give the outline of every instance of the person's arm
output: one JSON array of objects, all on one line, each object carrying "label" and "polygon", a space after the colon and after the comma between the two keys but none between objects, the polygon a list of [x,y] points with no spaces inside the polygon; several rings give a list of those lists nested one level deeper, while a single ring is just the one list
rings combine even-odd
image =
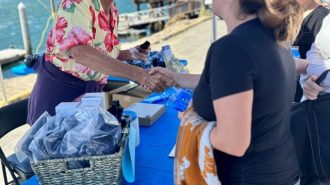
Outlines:
[{"label": "person's arm", "polygon": [[[175,81],[176,81],[179,86],[185,88],[195,88],[197,85],[199,81],[201,75],[197,74],[181,74],[173,72],[167,69],[163,68],[156,67],[151,70],[150,74],[155,74],[158,72],[173,79]],[[298,75],[302,74],[306,74],[307,66],[308,68],[309,63],[307,60],[301,59],[295,59],[296,71]]]},{"label": "person's arm", "polygon": [[159,73],[173,80],[172,83],[170,80],[169,82],[171,83],[166,85],[170,86],[178,86],[178,87],[194,89],[197,85],[200,79],[201,75],[197,74],[186,74],[176,73],[165,68],[157,67],[153,68],[152,68],[149,74],[151,75]]},{"label": "person's arm", "polygon": [[164,78],[164,75],[156,74],[150,76],[146,70],[121,62],[115,59],[100,51],[89,45],[83,45],[79,46],[76,46],[70,49],[70,53],[73,58],[79,63],[95,71],[105,74],[120,77],[127,78],[146,86],[151,90],[156,91],[161,91],[165,90],[166,86],[166,78]]},{"label": "person's arm", "polygon": [[244,155],[250,144],[251,140],[252,113],[253,90],[248,91],[232,95],[213,101],[213,104],[216,115],[217,121],[216,127],[212,131],[210,137],[211,143],[214,148],[234,156],[240,157]]},{"label": "person's arm", "polygon": [[309,64],[309,62],[307,60],[303,59],[296,59],[295,57],[295,61],[296,71],[297,75],[306,74],[307,72],[307,68]]},{"label": "person's arm", "polygon": [[[148,87],[148,89],[155,91],[163,91],[166,87],[165,77],[159,74],[151,76],[143,69],[120,62],[116,59],[111,57],[101,49],[102,51],[98,48],[97,43],[93,43],[95,38],[96,30],[93,26],[100,26],[102,30],[107,31],[109,25],[106,24],[106,17],[104,13],[100,13],[98,18],[101,22],[100,25],[96,25],[96,14],[91,1],[72,2],[71,10],[68,6],[61,5],[58,10],[55,20],[55,24],[50,34],[47,44],[48,55],[55,57],[61,61],[56,64],[60,65],[66,62],[72,63],[75,62],[79,63],[86,67],[98,72],[108,75],[123,77],[130,79]],[[111,52],[115,46],[119,44],[117,37],[113,36],[110,43],[109,38],[103,41],[106,46],[106,52]],[[71,70],[76,70],[73,66]]]},{"label": "person's arm", "polygon": [[318,73],[314,71],[318,71],[320,73],[326,70],[328,67],[326,60],[323,59],[320,48],[314,42],[311,48],[307,53],[307,58],[310,62],[310,65],[308,66],[309,70],[308,75],[310,75],[309,79],[302,85],[303,89],[303,93],[305,97],[311,100],[316,100],[321,91],[325,90],[320,86],[315,83],[318,77],[312,74],[316,74]]},{"label": "person's arm", "polygon": [[178,83],[180,87],[192,89],[196,88],[196,86],[197,86],[201,76],[200,74],[183,74],[175,73],[175,75],[174,80]]}]

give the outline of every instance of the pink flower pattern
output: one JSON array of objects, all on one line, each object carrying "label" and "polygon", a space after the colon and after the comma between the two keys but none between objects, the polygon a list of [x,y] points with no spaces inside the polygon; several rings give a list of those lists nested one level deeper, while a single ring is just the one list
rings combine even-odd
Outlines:
[{"label": "pink flower pattern", "polygon": [[115,34],[110,33],[109,32],[106,36],[104,41],[106,49],[107,49],[107,51],[111,52],[113,50],[114,46],[120,44],[119,40],[118,40],[117,36],[113,35]]},{"label": "pink flower pattern", "polygon": [[[107,32],[106,37],[105,35],[104,43],[107,50],[107,51],[111,52],[113,50],[114,46],[120,44],[118,39],[116,35],[114,35],[114,30],[115,26],[117,26],[116,22],[117,22],[115,17],[114,19],[115,14],[110,16],[108,22],[107,17],[104,11],[101,11],[98,15],[98,19],[99,27],[103,30]],[[113,13],[115,13],[114,11]]]},{"label": "pink flower pattern", "polygon": [[93,6],[90,6],[90,11],[92,18],[92,27],[93,39],[95,39],[96,33],[95,23],[96,19],[95,10],[94,11]]},{"label": "pink flower pattern", "polygon": [[61,51],[70,49],[71,48],[75,46],[82,45],[91,45],[93,36],[88,33],[80,27],[73,27],[69,33],[68,34],[66,38],[65,38],[60,42],[59,43],[59,48]]},{"label": "pink flower pattern", "polygon": [[[111,8],[112,12],[110,14],[106,14],[99,6],[100,2],[89,0],[91,1],[83,0],[61,0],[61,5],[54,23],[54,27],[50,30],[47,41],[46,54],[46,60],[52,62],[62,70],[76,77],[86,80],[92,80],[90,78],[99,82],[100,83],[106,83],[107,76],[94,71],[76,62],[73,68],[64,65],[69,61],[71,66],[75,59],[70,59],[65,52],[73,47],[81,45],[90,45],[103,52],[108,54],[112,53],[116,45],[120,45],[119,40],[116,34],[116,29],[118,25],[119,15],[114,3],[112,1]],[[77,20],[81,24],[81,19],[85,18],[86,20],[84,24],[78,25],[73,21]],[[82,14],[86,14],[87,11],[90,16],[87,20],[86,17],[81,17]],[[97,36],[97,34],[105,35],[104,39],[101,35]],[[118,52],[118,47],[115,51]],[[103,41],[99,40],[103,38]]]},{"label": "pink flower pattern", "polygon": [[55,27],[56,31],[56,38],[57,42],[61,42],[65,34],[65,30],[63,29],[67,28],[67,24],[68,24],[64,17],[59,17],[58,19]]},{"label": "pink flower pattern", "polygon": [[50,30],[49,35],[47,40],[46,55],[46,60],[51,61],[52,63],[54,55],[53,52],[53,51],[55,47],[56,41],[59,42],[61,42],[65,34],[65,28],[67,28],[67,22],[64,17],[59,17],[61,16],[57,17],[55,26],[54,28]]}]

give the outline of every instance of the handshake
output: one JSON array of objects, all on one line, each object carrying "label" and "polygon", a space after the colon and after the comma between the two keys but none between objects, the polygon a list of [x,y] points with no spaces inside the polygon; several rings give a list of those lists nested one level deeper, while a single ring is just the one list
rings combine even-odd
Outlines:
[{"label": "handshake", "polygon": [[[138,73],[140,74],[135,74],[133,79],[136,81],[147,90],[155,92],[162,92],[166,90],[167,88],[172,86],[179,87],[179,83],[178,85],[177,80],[179,78],[177,73],[171,71],[165,68],[156,67],[154,68],[142,71],[136,72],[134,73]],[[146,42],[140,45],[135,47],[128,50],[122,50],[119,55],[118,59],[123,61],[126,60],[143,60],[147,61],[147,56],[150,51],[150,44],[147,40]]]},{"label": "handshake", "polygon": [[165,91],[168,87],[174,86],[175,87],[179,87],[179,85],[177,81],[177,73],[171,71],[165,68],[157,67],[154,68],[146,70],[141,74],[138,75],[138,83],[147,90],[155,92],[161,92]]}]

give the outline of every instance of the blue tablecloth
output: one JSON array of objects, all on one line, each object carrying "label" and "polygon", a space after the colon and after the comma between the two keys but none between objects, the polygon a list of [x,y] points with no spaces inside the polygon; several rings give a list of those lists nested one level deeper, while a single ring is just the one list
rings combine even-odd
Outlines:
[{"label": "blue tablecloth", "polygon": [[[135,176],[136,178],[134,183],[130,183],[124,182],[123,185],[170,185],[174,184],[173,175],[173,158],[168,157],[168,155],[174,146],[176,141],[176,137],[179,125],[179,120],[177,117],[177,111],[171,106],[167,108],[165,114],[150,127],[140,127],[140,144],[136,151],[136,171]],[[33,177],[23,184],[25,185],[38,185],[37,177]]]}]

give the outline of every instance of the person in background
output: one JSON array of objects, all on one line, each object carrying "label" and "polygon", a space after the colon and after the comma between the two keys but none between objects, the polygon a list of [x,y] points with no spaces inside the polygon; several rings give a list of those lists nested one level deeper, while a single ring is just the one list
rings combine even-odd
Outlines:
[{"label": "person in background", "polygon": [[[317,0],[298,0],[299,3],[303,6],[304,10],[304,18],[302,26],[298,36],[293,44],[293,46],[297,46],[299,47],[299,51],[301,58],[302,59],[306,59],[306,54],[311,48],[311,47],[315,40],[316,35],[317,35],[321,28],[323,20],[329,13],[328,9],[324,7],[324,5],[321,1]],[[300,102],[303,94],[303,92],[298,79],[297,83],[297,86],[295,98],[294,102]],[[304,61],[300,60],[300,63]]]},{"label": "person in background", "polygon": [[317,3],[321,4],[325,7],[329,9],[330,8],[329,4],[330,6],[330,0],[316,0]]},{"label": "person in background", "polygon": [[[311,50],[307,52],[307,59],[309,63],[307,70],[307,75],[302,75],[300,81],[302,86],[304,90],[304,97],[302,100],[310,99],[313,100],[317,99],[318,95],[322,92],[330,93],[330,75],[328,75],[319,87],[315,82],[315,81],[322,73],[330,68],[330,14],[329,16],[325,17],[320,31],[316,37],[315,42],[312,46]],[[306,177],[302,176],[300,185],[330,185],[330,183],[322,184],[318,177]]]},{"label": "person in background", "polygon": [[29,100],[28,111],[28,123],[32,124],[37,120],[40,115],[46,111],[51,115],[55,115],[55,107],[62,102],[71,102],[85,93],[101,91],[107,81],[108,75],[127,78],[147,87],[151,90],[156,91],[163,91],[167,86],[166,78],[160,74],[151,75],[145,70],[122,62],[123,60],[134,59],[145,59],[149,50],[144,50],[138,47],[127,50],[120,50],[120,43],[117,35],[119,16],[113,0],[77,0],[73,1],[65,0],[61,0],[59,8],[54,19],[54,23],[53,27],[50,31],[47,42],[45,57],[39,60],[34,67],[38,75],[37,80]]},{"label": "person in background", "polygon": [[228,34],[212,44],[208,52],[204,69],[202,75],[177,74],[164,69],[156,68],[151,70],[150,74],[161,73],[171,77],[181,86],[187,88],[195,88],[193,99],[193,108],[201,117],[208,121],[216,121],[216,126],[212,131],[210,137],[211,143],[214,148],[214,155],[216,160],[218,175],[223,185],[293,185],[299,180],[300,174],[295,152],[294,145],[290,129],[290,113],[295,91],[296,74],[295,69],[295,62],[290,50],[291,45],[298,34],[303,17],[303,11],[299,3],[295,0],[284,1],[280,0],[213,0],[213,11],[215,15],[222,17],[227,26]]},{"label": "person in background", "polygon": [[312,47],[312,48],[307,54],[307,59],[310,63],[307,69],[307,75],[312,77],[305,81],[301,80],[301,83],[304,88],[304,96],[309,99],[313,100],[317,99],[317,97],[322,91],[330,93],[330,77],[328,76],[320,86],[316,85],[314,82],[320,74],[326,70],[330,69],[330,32],[330,14],[323,20],[323,25],[319,33],[316,38],[315,42]]}]

